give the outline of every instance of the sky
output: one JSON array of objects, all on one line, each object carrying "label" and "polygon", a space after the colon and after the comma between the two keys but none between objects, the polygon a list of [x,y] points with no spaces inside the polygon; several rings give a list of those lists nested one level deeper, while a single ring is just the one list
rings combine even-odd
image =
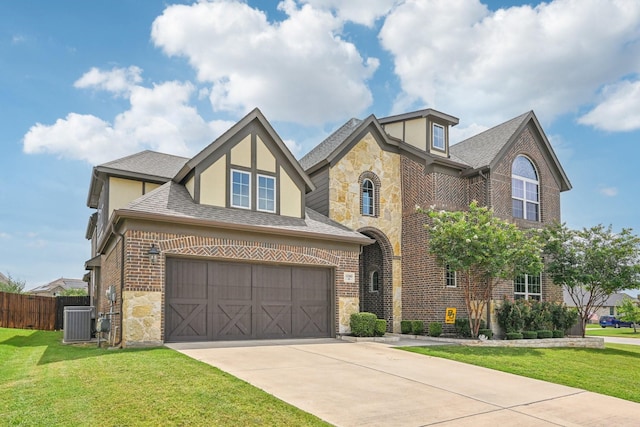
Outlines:
[{"label": "sky", "polygon": [[140,0],[2,0],[0,8],[0,271],[26,283],[26,290],[62,277],[81,278],[91,251],[85,233],[91,210],[85,205],[93,166],[146,149],[190,157],[198,152],[252,109],[258,106],[298,159],[350,118],[391,115],[430,107],[461,119],[450,133],[454,143],[533,109],[574,188],[561,196],[562,220],[574,229],[601,224],[640,231],[638,174],[633,159],[640,157],[640,1],[632,0],[483,1],[479,0],[318,0],[181,2]]}]

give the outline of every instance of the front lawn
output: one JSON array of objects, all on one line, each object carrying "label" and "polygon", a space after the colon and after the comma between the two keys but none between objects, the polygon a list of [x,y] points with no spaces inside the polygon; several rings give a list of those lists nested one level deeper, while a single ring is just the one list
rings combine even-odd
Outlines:
[{"label": "front lawn", "polygon": [[564,348],[549,349],[539,348],[483,347],[455,346],[409,347],[402,349],[425,355],[444,358],[546,381],[578,388],[640,403],[640,394],[637,389],[640,382],[640,346],[630,345],[606,344],[606,349],[586,349]]},{"label": "front lawn", "polygon": [[633,327],[629,328],[628,327],[620,328],[609,327],[603,328],[598,325],[587,325],[586,332],[586,336],[605,336],[625,338],[640,338],[640,327],[638,328],[639,332],[635,333]]},{"label": "front lawn", "polygon": [[290,405],[226,373],[167,348],[110,350],[97,348],[93,345],[61,345],[62,333],[0,328],[0,419],[3,425],[125,425],[129,426],[188,425],[326,425],[321,420]]}]

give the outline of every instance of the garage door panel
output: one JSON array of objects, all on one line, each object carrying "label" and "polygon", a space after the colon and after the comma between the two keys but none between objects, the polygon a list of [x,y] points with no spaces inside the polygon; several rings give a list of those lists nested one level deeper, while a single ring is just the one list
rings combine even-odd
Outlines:
[{"label": "garage door panel", "polygon": [[235,262],[167,259],[167,301],[166,308],[167,340],[179,341],[208,339],[217,340],[310,337],[327,337],[332,335],[332,296],[331,275],[329,269],[256,264]]}]

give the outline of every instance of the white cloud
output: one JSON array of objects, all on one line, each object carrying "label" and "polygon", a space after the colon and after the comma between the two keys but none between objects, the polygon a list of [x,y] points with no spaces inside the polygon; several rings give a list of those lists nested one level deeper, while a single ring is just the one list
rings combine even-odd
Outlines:
[{"label": "white cloud", "polygon": [[400,2],[396,0],[351,0],[347,1],[341,0],[302,0],[302,2],[312,5],[316,9],[333,11],[339,19],[364,25],[368,27],[372,27],[377,19],[384,16],[389,13],[393,6]]},{"label": "white cloud", "polygon": [[15,34],[17,35],[13,35],[11,40],[12,44],[20,44],[26,41],[26,39],[23,35]]},{"label": "white cloud", "polygon": [[168,55],[185,57],[196,71],[199,80],[211,84],[210,100],[215,111],[229,111],[240,115],[258,106],[271,120],[308,124],[319,124],[350,117],[363,111],[372,104],[372,95],[366,83],[378,66],[378,60],[374,58],[363,59],[354,44],[347,42],[340,37],[343,21],[326,11],[315,9],[308,4],[300,6],[291,0],[281,2],[279,7],[288,17],[280,22],[269,22],[265,13],[239,1],[200,2],[192,5],[175,5],[167,7],[152,25],[152,41]]},{"label": "white cloud", "polygon": [[74,87],[79,88],[91,88],[103,90],[117,94],[125,95],[139,83],[142,81],[141,75],[142,71],[139,67],[133,66],[126,68],[114,68],[109,71],[103,71],[94,67],[74,83]]},{"label": "white cloud", "polygon": [[11,238],[11,235],[5,232],[0,232],[0,239],[7,239]]},{"label": "white cloud", "polygon": [[284,142],[284,143],[291,152],[292,153],[294,157],[298,158],[301,152],[302,148],[301,144],[300,144],[293,140],[289,139],[286,139],[282,141]]},{"label": "white cloud", "polygon": [[463,127],[458,125],[450,129],[450,139],[452,145],[459,142],[483,132],[489,128],[486,126],[480,125],[476,123],[473,123],[467,126]]},{"label": "white cloud", "polygon": [[588,113],[579,118],[579,123],[593,126],[599,129],[610,131],[630,131],[640,129],[640,93],[640,80],[632,81],[625,80],[625,81],[611,85],[605,87],[602,92],[604,99],[594,108]]},{"label": "white cloud", "polygon": [[610,187],[600,186],[598,189],[599,193],[607,197],[615,197],[618,193],[618,189],[615,187]]},{"label": "white cloud", "polygon": [[492,12],[477,0],[408,0],[388,14],[379,36],[382,45],[393,55],[395,71],[400,79],[403,92],[397,99],[395,109],[427,106],[468,118],[477,123],[494,124],[534,108],[543,122],[575,110],[581,105],[591,102],[602,82],[614,82],[626,75],[639,71],[640,44],[638,40],[640,25],[640,1],[595,0],[587,2],[578,0],[558,0],[531,6],[513,7]]},{"label": "white cloud", "polygon": [[[68,114],[65,119],[59,119],[52,125],[37,124],[31,127],[23,139],[23,148],[26,153],[51,153],[67,158],[85,160],[93,164],[98,164],[146,149],[179,155],[191,156],[234,123],[226,121],[205,121],[189,103],[195,89],[192,84],[173,81],[155,84],[151,88],[132,84],[132,80],[111,79],[107,76],[119,76],[126,75],[126,70],[114,70],[107,72],[97,71],[84,74],[82,87],[99,87],[120,95],[126,90],[130,105],[129,109],[117,115],[111,123],[92,115],[73,113]],[[133,81],[140,75],[133,72]],[[92,78],[84,78],[91,74]]]}]

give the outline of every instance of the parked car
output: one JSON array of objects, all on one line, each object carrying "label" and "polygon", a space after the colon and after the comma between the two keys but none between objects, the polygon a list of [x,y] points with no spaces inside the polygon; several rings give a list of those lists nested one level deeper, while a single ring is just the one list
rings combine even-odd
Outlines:
[{"label": "parked car", "polygon": [[601,316],[599,322],[600,326],[603,328],[608,327],[606,326],[611,326],[615,328],[626,327],[633,327],[633,326],[632,322],[628,322],[622,321],[618,319],[614,316]]}]

